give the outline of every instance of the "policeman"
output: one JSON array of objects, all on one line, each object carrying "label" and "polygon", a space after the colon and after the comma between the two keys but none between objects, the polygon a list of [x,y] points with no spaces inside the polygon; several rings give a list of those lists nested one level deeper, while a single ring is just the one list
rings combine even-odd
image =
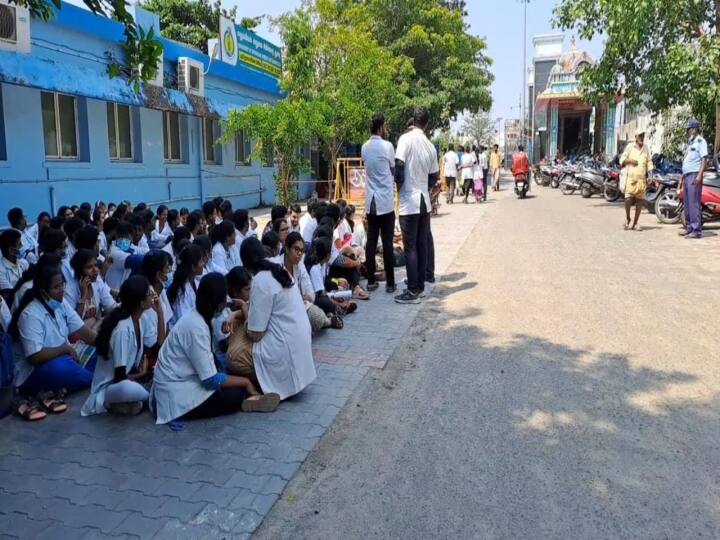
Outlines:
[{"label": "policeman", "polygon": [[703,175],[707,165],[708,149],[707,143],[699,133],[700,122],[694,119],[687,122],[686,126],[689,142],[683,161],[682,172],[682,178],[678,191],[682,190],[684,198],[685,229],[678,232],[680,236],[697,239],[702,237],[702,210],[701,199]]}]

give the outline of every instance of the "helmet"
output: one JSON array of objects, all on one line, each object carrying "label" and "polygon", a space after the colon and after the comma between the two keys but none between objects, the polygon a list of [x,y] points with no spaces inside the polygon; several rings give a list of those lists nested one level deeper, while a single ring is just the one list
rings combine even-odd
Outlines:
[{"label": "helmet", "polygon": [[688,129],[699,129],[701,125],[699,121],[695,119],[690,119],[686,124],[685,128]]}]

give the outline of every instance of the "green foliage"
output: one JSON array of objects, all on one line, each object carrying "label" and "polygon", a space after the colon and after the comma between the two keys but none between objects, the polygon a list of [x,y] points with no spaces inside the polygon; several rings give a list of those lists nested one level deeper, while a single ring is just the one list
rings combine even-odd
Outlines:
[{"label": "green foliage", "polygon": [[223,142],[231,142],[240,131],[244,131],[245,136],[258,140],[252,152],[252,159],[262,160],[267,150],[271,148],[277,170],[275,176],[278,204],[289,205],[297,200],[297,181],[301,173],[309,170],[309,164],[302,154],[301,149],[318,132],[323,121],[323,115],[316,105],[302,100],[290,100],[284,99],[274,105],[262,104],[254,104],[244,109],[231,111],[224,126]]},{"label": "green foliage", "polygon": [[160,16],[162,34],[166,37],[193,46],[207,54],[207,40],[217,38],[219,33],[219,19],[221,15],[234,20],[236,16],[237,6],[229,10],[222,9],[221,0],[212,1],[208,0],[141,0],[139,6]]},{"label": "green foliage", "polygon": [[683,154],[683,150],[687,143],[687,131],[685,128],[686,123],[693,116],[690,108],[686,106],[677,108],[673,110],[664,112],[662,118],[663,131],[662,144],[662,152],[666,158],[672,161],[682,160]]},{"label": "green foliage", "polygon": [[469,34],[467,24],[464,19],[465,2],[433,0],[355,0],[367,8],[373,35],[395,58],[403,57],[409,59],[414,70],[410,79],[405,98],[395,103],[391,111],[391,125],[395,133],[403,132],[405,123],[417,107],[426,107],[430,112],[429,131],[447,126],[462,111],[490,110],[492,102],[489,90],[493,78],[490,72],[491,60],[486,54],[486,43],[484,39]]},{"label": "green foliage", "polygon": [[[139,92],[139,83],[153,79],[157,73],[158,62],[163,49],[161,44],[156,38],[152,29],[146,33],[142,28],[138,27],[128,9],[127,0],[83,0],[84,4],[95,14],[106,17],[111,17],[124,25],[124,32],[125,40],[121,47],[125,57],[122,63],[112,59],[108,67],[108,75],[112,77],[125,75],[135,91]],[[61,0],[9,0],[13,3],[28,8],[32,17],[46,21],[51,19],[62,6]]]},{"label": "green foliage", "polygon": [[718,33],[720,21],[720,3],[715,0],[658,0],[648,1],[606,0],[599,2],[584,0],[565,0],[555,9],[555,24],[564,29],[576,29],[582,38],[589,39],[599,35],[606,36],[604,54],[597,64],[583,72],[582,88],[587,97],[595,101],[624,92],[631,104],[643,103],[651,110],[659,111],[680,105],[689,105],[693,114],[703,120],[705,134],[713,132],[716,117],[720,112],[720,40]]},{"label": "green foliage", "polygon": [[394,104],[402,101],[408,88],[405,80],[411,71],[405,58],[394,56],[374,39],[367,22],[368,14],[362,6],[346,6],[332,0],[318,0],[306,7],[284,15],[277,21],[286,49],[282,86],[290,100],[303,100],[312,103],[323,118],[318,135],[328,158],[330,170],[328,177],[332,179],[336,158],[345,142],[359,143],[367,138],[370,120],[375,112],[392,108]]},{"label": "green foliage", "polygon": [[495,142],[496,135],[495,124],[491,119],[489,113],[485,111],[479,111],[476,113],[465,115],[462,126],[462,133],[470,138],[472,143],[477,143],[484,146],[489,146]]}]

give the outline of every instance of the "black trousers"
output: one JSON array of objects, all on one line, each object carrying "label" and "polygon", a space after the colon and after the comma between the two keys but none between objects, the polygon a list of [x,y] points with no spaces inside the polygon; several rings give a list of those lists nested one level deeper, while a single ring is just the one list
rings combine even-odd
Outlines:
[{"label": "black trousers", "polygon": [[338,308],[326,294],[316,293],[316,298],[314,304],[325,312],[325,314],[329,316],[338,314]]},{"label": "black trousers", "polygon": [[181,419],[186,420],[202,419],[227,415],[235,413],[241,410],[242,403],[248,396],[247,392],[243,389],[239,388],[229,388],[215,391],[208,399],[184,415]]},{"label": "black trousers", "polygon": [[488,181],[489,169],[483,169],[483,200],[487,200],[487,193]]},{"label": "black trousers", "polygon": [[365,251],[365,256],[368,279],[368,284],[375,283],[376,261],[376,257],[378,237],[382,239],[384,269],[386,274],[386,286],[395,286],[394,267],[393,242],[395,219],[395,211],[383,215],[369,214],[367,216],[368,223],[367,240]]},{"label": "black trousers", "polygon": [[420,213],[400,217],[400,224],[403,236],[405,258],[408,283],[408,289],[415,294],[423,291],[427,270],[428,248],[430,217],[423,197],[421,201]]},{"label": "black trousers", "polygon": [[352,268],[348,268],[340,266],[331,265],[329,271],[329,277],[334,278],[343,278],[347,280],[352,290],[359,285],[361,277],[360,270],[356,267]]},{"label": "black trousers", "polygon": [[472,191],[474,186],[474,182],[473,179],[466,179],[464,180],[463,189],[463,194],[466,200],[469,195],[470,195]]},{"label": "black trousers", "polygon": [[435,263],[434,240],[431,228],[431,219],[429,219],[428,222],[427,252],[426,276],[425,281],[430,282],[434,281],[435,267]]}]

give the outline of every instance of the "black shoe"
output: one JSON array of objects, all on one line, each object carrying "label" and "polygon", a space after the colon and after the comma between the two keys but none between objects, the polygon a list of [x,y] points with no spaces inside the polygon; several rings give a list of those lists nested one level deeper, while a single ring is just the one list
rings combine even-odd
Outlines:
[{"label": "black shoe", "polygon": [[434,276],[432,277],[426,278],[425,281],[426,283],[435,284],[436,282],[436,280]]},{"label": "black shoe", "polygon": [[402,304],[420,304],[420,295],[416,293],[411,292],[410,290],[405,290],[403,293],[395,297],[395,302]]},{"label": "black shoe", "polygon": [[404,284],[406,285],[408,284],[408,280],[406,277],[404,280]]},{"label": "black shoe", "polygon": [[372,283],[368,283],[366,289],[368,291],[374,291],[378,289],[379,288],[379,284],[376,282]]},{"label": "black shoe", "polygon": [[396,285],[386,285],[386,293],[392,294],[396,292],[397,290],[397,289]]}]

